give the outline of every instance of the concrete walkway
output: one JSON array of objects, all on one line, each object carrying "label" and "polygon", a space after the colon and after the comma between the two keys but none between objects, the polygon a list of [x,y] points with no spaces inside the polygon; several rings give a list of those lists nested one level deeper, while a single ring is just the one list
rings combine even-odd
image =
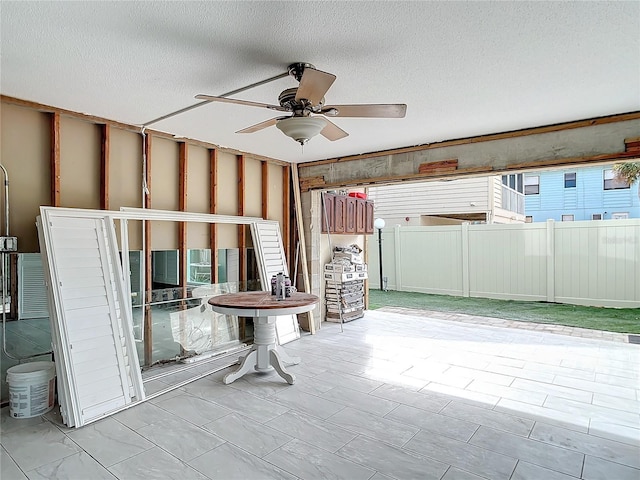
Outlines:
[{"label": "concrete walkway", "polygon": [[625,343],[629,343],[629,334],[604,331],[559,325],[510,320],[457,313],[443,312],[390,306],[377,309],[382,312],[396,313],[415,316],[422,317],[482,325],[540,331],[576,337],[599,339]]}]

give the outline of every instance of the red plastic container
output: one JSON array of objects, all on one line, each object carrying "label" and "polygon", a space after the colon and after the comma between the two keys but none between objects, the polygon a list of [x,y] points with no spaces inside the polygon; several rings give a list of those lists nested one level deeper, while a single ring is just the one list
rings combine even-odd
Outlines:
[{"label": "red plastic container", "polygon": [[348,196],[362,199],[366,199],[367,198],[367,194],[360,192],[350,192],[348,195]]}]

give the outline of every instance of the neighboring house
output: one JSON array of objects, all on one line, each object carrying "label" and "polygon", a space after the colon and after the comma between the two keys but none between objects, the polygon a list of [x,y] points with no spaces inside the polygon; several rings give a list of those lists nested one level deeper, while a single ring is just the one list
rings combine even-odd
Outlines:
[{"label": "neighboring house", "polygon": [[525,174],[525,181],[526,214],[528,222],[538,222],[550,219],[559,221],[602,220],[609,219],[640,218],[640,200],[638,196],[638,182],[630,186],[625,181],[617,179],[611,165],[604,165],[530,173]]},{"label": "neighboring house", "polygon": [[482,223],[521,223],[525,221],[524,208],[524,185],[522,173],[501,176],[476,177],[445,181],[447,180],[415,183],[408,183],[368,188],[368,194],[375,204],[375,217],[384,219],[387,225],[435,225],[458,224],[463,222]]}]

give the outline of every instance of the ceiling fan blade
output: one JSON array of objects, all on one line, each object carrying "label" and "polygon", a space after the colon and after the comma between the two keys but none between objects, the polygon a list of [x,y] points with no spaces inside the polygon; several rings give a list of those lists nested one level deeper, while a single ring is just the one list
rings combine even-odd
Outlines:
[{"label": "ceiling fan blade", "polygon": [[287,117],[276,117],[271,119],[270,119],[251,126],[245,128],[234,133],[253,133],[269,127],[276,125],[277,121]]},{"label": "ceiling fan blade", "polygon": [[212,102],[216,102],[236,104],[270,109],[280,111],[288,111],[287,109],[281,106],[249,101],[235,99],[223,97],[213,96],[200,94],[195,96],[196,99],[205,100]]},{"label": "ceiling fan blade", "polygon": [[357,104],[355,105],[334,105],[324,106],[320,113],[333,117],[354,117],[377,118],[401,118],[405,117],[407,104]]},{"label": "ceiling fan blade", "polygon": [[320,132],[324,137],[331,141],[335,141],[347,137],[349,134],[340,128],[335,124],[327,119],[325,119],[327,123],[325,127]]},{"label": "ceiling fan blade", "polygon": [[314,106],[320,104],[325,94],[336,79],[335,75],[317,70],[312,68],[305,68],[298,87],[295,99],[298,101],[302,99],[306,99]]}]

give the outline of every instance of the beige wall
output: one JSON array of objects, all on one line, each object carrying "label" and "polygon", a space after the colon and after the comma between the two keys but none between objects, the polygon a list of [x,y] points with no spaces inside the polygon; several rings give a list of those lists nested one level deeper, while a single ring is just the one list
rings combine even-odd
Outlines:
[{"label": "beige wall", "polygon": [[[218,186],[216,194],[217,202],[217,213],[225,215],[237,215],[238,211],[238,207],[237,203],[238,193],[237,156],[227,153],[220,153],[218,156]],[[236,226],[232,225],[218,225],[218,248],[238,248],[238,230]]]},{"label": "beige wall", "polygon": [[[151,205],[152,209],[171,210],[179,210],[179,151],[177,142],[162,138],[153,138],[151,145]],[[178,225],[171,222],[151,222],[151,242],[152,250],[178,249]]]},{"label": "beige wall", "polygon": [[101,126],[71,117],[60,116],[60,206],[65,207],[100,209],[100,167],[101,145]]},{"label": "beige wall", "polygon": [[[143,170],[142,161],[142,137],[137,133],[117,128],[111,128],[110,133],[111,138],[110,147],[111,145],[109,168],[109,209],[118,210],[122,207],[142,207],[142,174]],[[129,239],[129,249],[134,250],[142,250],[143,246],[142,233],[142,223],[137,221],[128,221]]]},{"label": "beige wall", "polygon": [[[188,151],[187,174],[187,211],[203,213],[210,213],[210,157],[209,150],[205,148],[196,146],[189,146]],[[187,244],[188,248],[208,249],[210,245],[209,225],[203,224],[191,223],[187,225]]]},{"label": "beige wall", "polygon": [[262,169],[261,162],[257,160],[249,158],[245,158],[245,168],[244,179],[245,191],[244,212],[246,216],[257,217],[262,217]]},{"label": "beige wall", "polygon": [[[50,205],[51,197],[50,165],[49,161],[50,149],[50,124],[49,115],[43,114],[35,110],[2,103],[0,131],[1,129],[0,161],[7,169],[10,181],[9,203],[10,207],[10,234],[18,237],[18,247],[21,252],[39,252],[35,220],[39,214],[39,205]],[[2,226],[5,222],[3,204],[2,213]],[[4,193],[0,198],[4,201]]]},{"label": "beige wall", "polygon": [[268,186],[269,190],[268,205],[268,219],[279,221],[282,226],[284,217],[283,202],[283,168],[276,165],[268,165]]}]

